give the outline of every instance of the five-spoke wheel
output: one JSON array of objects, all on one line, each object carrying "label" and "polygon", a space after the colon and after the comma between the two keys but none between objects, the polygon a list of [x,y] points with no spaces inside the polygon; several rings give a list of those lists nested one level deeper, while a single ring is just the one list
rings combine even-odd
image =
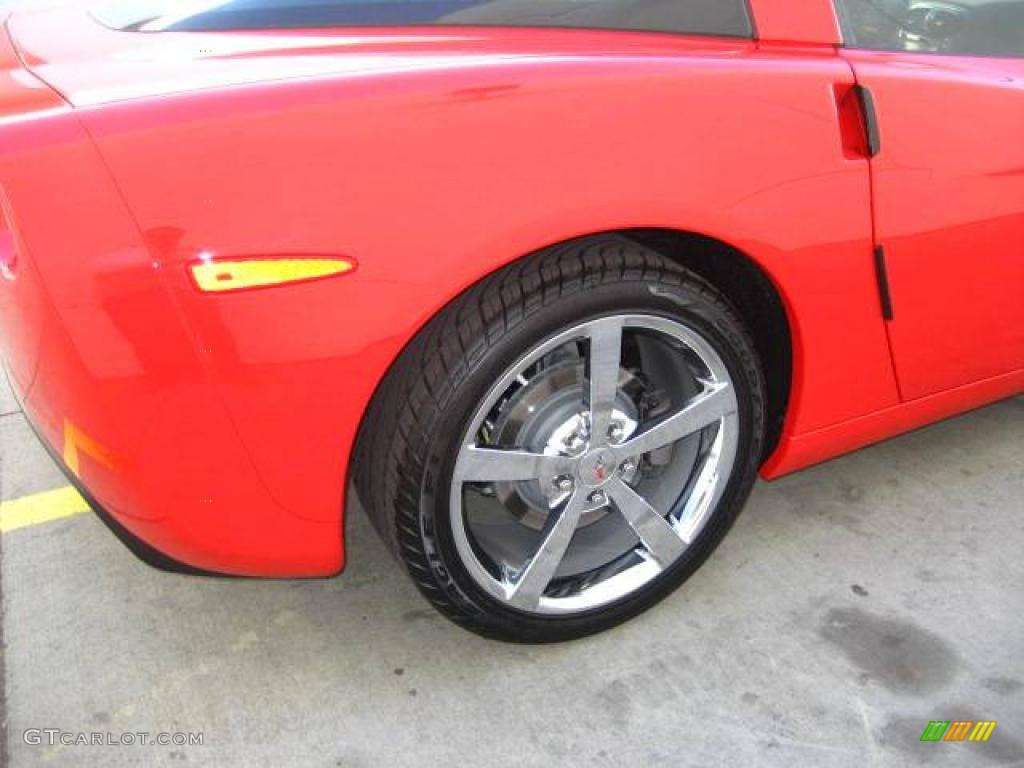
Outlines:
[{"label": "five-spoke wheel", "polygon": [[[736,397],[727,368],[711,345],[676,320],[646,315],[612,315],[577,325],[536,346],[505,373],[475,412],[455,466],[450,503],[451,522],[460,555],[476,582],[494,597],[519,610],[543,613],[570,613],[599,607],[627,595],[676,562],[702,527],[728,479],[736,449]],[[533,505],[542,515],[539,531],[530,531],[516,509]],[[600,524],[600,536],[575,536],[579,529]]]},{"label": "five-spoke wheel", "polygon": [[686,579],[715,548],[743,504],[756,476],[764,435],[763,380],[751,342],[726,300],[705,281],[632,241],[607,235],[544,252],[488,278],[442,312],[405,351],[380,390],[363,425],[356,457],[357,487],[375,523],[425,595],[443,614],[481,634],[515,640],[548,641],[580,636],[620,622],[658,601]]}]

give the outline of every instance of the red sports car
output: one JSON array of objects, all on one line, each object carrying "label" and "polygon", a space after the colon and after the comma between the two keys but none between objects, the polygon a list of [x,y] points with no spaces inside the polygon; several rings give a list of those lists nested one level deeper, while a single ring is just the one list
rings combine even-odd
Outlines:
[{"label": "red sports car", "polygon": [[728,531],[758,475],[774,478],[923,424],[1024,391],[1024,0],[174,0],[134,0],[10,15],[0,42],[0,319],[9,376],[31,422],[111,528],[145,560],[175,570],[275,577],[332,576],[344,563],[344,519],[356,495],[426,598],[449,618],[484,635],[532,642],[573,638],[620,622],[658,601],[692,574]]}]

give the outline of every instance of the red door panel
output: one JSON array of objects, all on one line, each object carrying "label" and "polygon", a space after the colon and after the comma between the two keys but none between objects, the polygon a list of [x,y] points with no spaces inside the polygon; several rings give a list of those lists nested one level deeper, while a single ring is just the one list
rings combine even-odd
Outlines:
[{"label": "red door panel", "polygon": [[872,162],[877,240],[886,256],[894,307],[889,333],[903,399],[916,398],[1024,368],[1024,60],[849,50],[845,54],[853,65],[858,81],[872,92],[877,112],[882,149]]}]

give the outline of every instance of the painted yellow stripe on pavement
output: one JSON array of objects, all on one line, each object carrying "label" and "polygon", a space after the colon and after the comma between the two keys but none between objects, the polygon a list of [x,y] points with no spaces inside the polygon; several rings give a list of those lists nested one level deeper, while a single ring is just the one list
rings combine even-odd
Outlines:
[{"label": "painted yellow stripe on pavement", "polygon": [[15,530],[69,517],[90,511],[88,504],[74,488],[68,486],[61,488],[9,501],[0,502],[0,533],[5,534]]}]

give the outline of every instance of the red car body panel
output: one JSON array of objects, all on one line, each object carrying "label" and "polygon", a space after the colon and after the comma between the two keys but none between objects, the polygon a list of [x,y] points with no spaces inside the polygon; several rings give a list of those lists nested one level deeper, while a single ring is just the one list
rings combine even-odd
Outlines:
[{"label": "red car body panel", "polygon": [[[216,391],[212,389],[201,358],[146,245],[88,134],[68,110],[47,118],[4,124],[0,171],[6,204],[3,228],[16,245],[17,260],[6,259],[12,279],[0,278],[0,318],[9,341],[6,355],[11,382],[44,438],[76,466],[93,495],[129,530],[179,560],[201,568],[255,574],[300,575],[335,571],[341,566],[340,519],[316,523],[289,514],[266,493]],[[236,516],[219,514],[226,509],[244,512],[245,525]]]},{"label": "red car body panel", "polygon": [[835,46],[842,42],[837,16],[830,0],[813,0],[801,2],[799,9],[795,9],[792,0],[753,0],[751,4],[758,38],[763,42],[790,44]]},{"label": "red car body panel", "polygon": [[[871,88],[884,132],[885,151],[874,160],[874,202],[877,238],[885,247],[894,300],[900,310],[889,328],[902,396],[910,401],[1024,367],[1024,189],[1024,60],[859,51],[846,53],[860,82]],[[941,108],[941,119],[928,121],[927,114]]]},{"label": "red car body panel", "polygon": [[[204,569],[251,575],[313,576],[340,570],[348,466],[360,420],[383,377],[406,343],[455,296],[493,271],[545,246],[604,230],[654,229],[699,233],[731,245],[762,268],[782,297],[793,341],[792,388],[782,438],[762,473],[771,478],[1024,388],[1019,346],[1020,317],[985,362],[946,361],[931,378],[914,349],[927,316],[909,308],[906,330],[881,318],[873,257],[872,175],[859,120],[848,108],[855,66],[837,50],[838,28],[829,0],[813,0],[796,13],[779,0],[752,4],[760,42],[637,33],[572,30],[435,28],[155,35],[108,31],[77,10],[14,16],[7,24],[21,57],[0,41],[0,179],[10,275],[0,281],[0,321],[12,383],[41,432],[123,527],[177,560]],[[352,256],[360,267],[343,277],[231,294],[201,294],[185,269],[199,257],[289,256],[301,254]],[[1006,157],[978,168],[976,209],[985,236],[1019,233],[1020,219],[985,224],[985,215],[1014,216],[1013,207],[984,207],[994,189],[1020,189]],[[915,216],[896,181],[889,220],[900,236],[934,238],[935,220]],[[893,293],[925,303],[928,281],[895,251]],[[982,290],[1000,273],[1019,284],[1019,264],[999,262],[977,276]],[[901,399],[890,343],[899,368],[925,397]],[[949,211],[944,225],[968,225]],[[1008,178],[986,176],[997,165]]]}]

